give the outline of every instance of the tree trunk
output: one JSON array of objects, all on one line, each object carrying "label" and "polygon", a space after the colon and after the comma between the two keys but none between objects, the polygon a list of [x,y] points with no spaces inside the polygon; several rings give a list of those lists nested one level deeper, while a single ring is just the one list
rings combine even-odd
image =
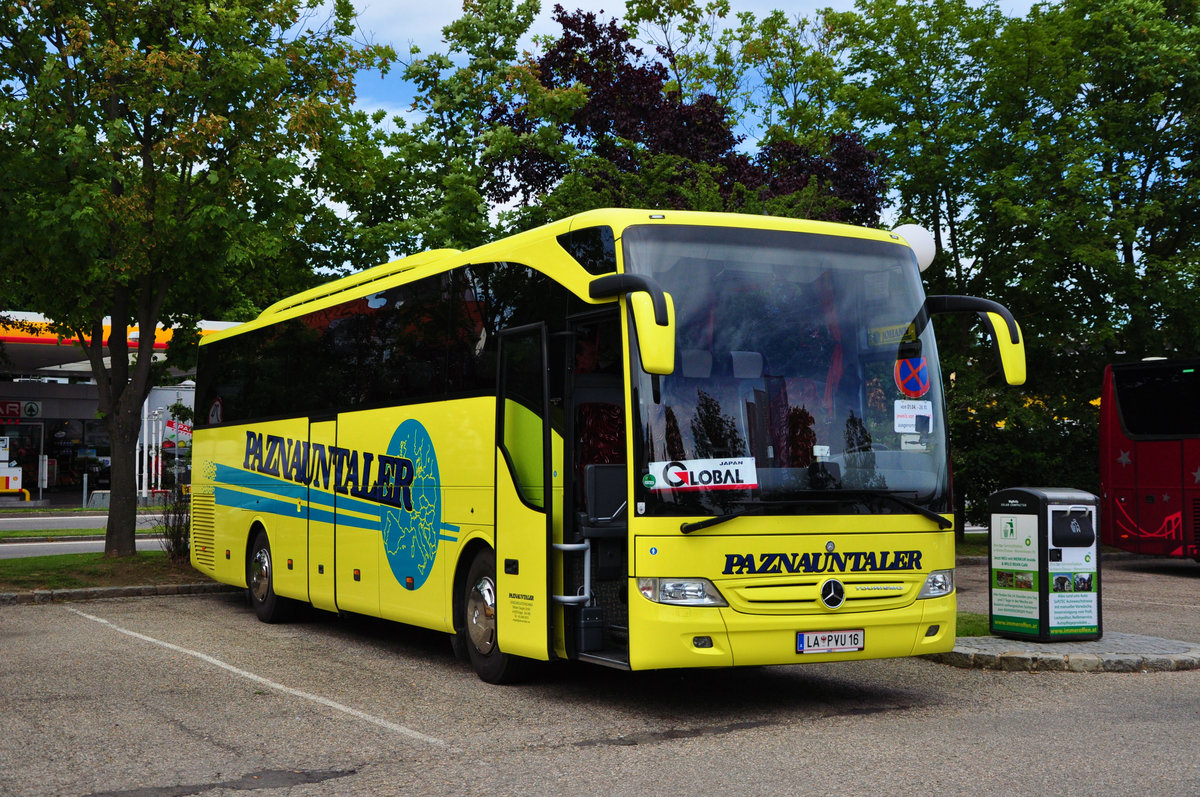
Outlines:
[{"label": "tree trunk", "polygon": [[[155,280],[148,276],[138,281],[136,291],[125,285],[114,291],[110,305],[111,331],[106,342],[102,322],[94,321],[92,334],[84,346],[97,381],[98,408],[109,432],[111,449],[111,482],[110,505],[105,546],[105,556],[130,556],[136,553],[136,526],[138,503],[136,479],[137,440],[141,429],[141,411],[151,387],[155,334],[167,288],[166,278]],[[132,353],[128,344],[131,317],[130,306],[137,306],[136,325],[142,332]],[[104,362],[105,345],[109,356],[108,364]]]},{"label": "tree trunk", "polygon": [[136,480],[137,440],[141,424],[140,405],[129,407],[122,405],[118,412],[107,417],[111,446],[111,483],[110,504],[105,544],[105,556],[130,556],[136,553],[136,526],[138,505],[137,484]]}]

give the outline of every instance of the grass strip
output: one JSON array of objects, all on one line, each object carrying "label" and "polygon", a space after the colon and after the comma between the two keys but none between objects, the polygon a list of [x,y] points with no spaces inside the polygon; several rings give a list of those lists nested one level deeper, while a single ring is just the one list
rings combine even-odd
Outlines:
[{"label": "grass strip", "polygon": [[212,580],[186,564],[172,563],[164,551],[147,551],[128,557],[107,557],[100,553],[65,554],[0,560],[0,592],[23,592],[43,590],[195,583],[207,582]]},{"label": "grass strip", "polygon": [[960,637],[968,637],[991,636],[989,615],[969,612],[957,612],[956,635]]},{"label": "grass strip", "polygon": [[[30,507],[18,502],[2,502],[0,506],[0,517],[40,515],[70,515],[75,514],[83,516],[105,515],[109,511],[105,508],[50,506],[38,506]],[[154,514],[162,514],[164,508],[160,506],[146,507],[140,506],[137,511],[139,515]]]},{"label": "grass strip", "polygon": [[964,534],[963,540],[956,541],[956,556],[988,556],[988,536],[987,532],[969,532]]},{"label": "grass strip", "polygon": [[17,530],[0,530],[0,539],[7,540],[21,540],[25,539],[38,540],[51,538],[88,536],[103,537],[105,530],[93,528],[78,528],[74,529],[59,529],[31,530],[27,529]]},{"label": "grass strip", "polygon": [[[105,534],[105,528],[78,528],[74,529],[42,529],[0,530],[0,540],[19,540],[27,538],[35,540],[63,537],[96,537],[103,538]],[[139,529],[135,532],[137,537],[161,536],[164,529],[163,525],[143,529]]]}]

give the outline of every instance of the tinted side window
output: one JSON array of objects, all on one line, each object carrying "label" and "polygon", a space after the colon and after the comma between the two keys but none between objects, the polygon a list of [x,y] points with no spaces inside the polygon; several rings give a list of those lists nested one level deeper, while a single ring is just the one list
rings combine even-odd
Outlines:
[{"label": "tinted side window", "polygon": [[[197,424],[243,421],[247,419],[278,416],[321,401],[317,392],[328,380],[319,375],[320,365],[310,361],[318,334],[297,318],[273,326],[200,347],[197,375],[196,402]],[[303,381],[305,389],[297,395],[298,380],[295,373],[302,369],[310,378]]]},{"label": "tinted side window", "polygon": [[511,263],[487,263],[465,266],[201,347],[197,381],[197,423],[239,423],[254,419],[335,412],[480,395],[495,395],[498,334],[500,330],[545,320],[551,332],[565,329],[565,317],[585,305],[548,277],[528,267]]},{"label": "tinted side window", "polygon": [[578,262],[590,273],[598,275],[615,272],[617,268],[615,252],[615,239],[612,228],[607,226],[599,226],[570,231],[557,237],[558,243]]}]

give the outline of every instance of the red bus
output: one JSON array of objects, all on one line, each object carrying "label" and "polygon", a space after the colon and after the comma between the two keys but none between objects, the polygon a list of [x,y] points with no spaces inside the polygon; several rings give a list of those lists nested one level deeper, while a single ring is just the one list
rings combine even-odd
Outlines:
[{"label": "red bus", "polygon": [[1134,553],[1200,559],[1200,359],[1160,360],[1108,365],[1105,370],[1100,413],[1100,469],[1102,541]]}]

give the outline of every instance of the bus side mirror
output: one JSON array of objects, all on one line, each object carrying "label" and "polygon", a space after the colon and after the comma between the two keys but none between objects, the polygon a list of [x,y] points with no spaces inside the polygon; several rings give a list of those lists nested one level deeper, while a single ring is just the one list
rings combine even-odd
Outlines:
[{"label": "bus side mirror", "polygon": [[1009,385],[1023,385],[1026,380],[1026,361],[1022,335],[1018,324],[1013,320],[1013,324],[1016,329],[1016,341],[1014,342],[1009,334],[1006,320],[998,314],[990,312],[980,312],[980,316],[998,352],[1002,370]]},{"label": "bus side mirror", "polygon": [[633,315],[638,341],[639,354],[643,370],[648,374],[661,375],[669,375],[674,371],[675,348],[675,333],[673,300],[670,294],[664,293],[667,309],[668,324],[662,326],[656,322],[652,298],[647,293],[630,293],[629,300]]},{"label": "bus side mirror", "polygon": [[672,298],[653,280],[640,275],[624,274],[613,274],[597,278],[589,284],[589,296],[594,299],[611,298],[627,293],[638,340],[639,354],[643,370],[651,375],[668,375],[673,373],[675,354],[675,316]]},{"label": "bus side mirror", "polygon": [[925,309],[929,315],[950,312],[977,312],[996,347],[1002,369],[1007,383],[1015,386],[1024,384],[1026,379],[1026,366],[1023,336],[1015,319],[1007,308],[994,301],[975,297],[946,295],[926,297]]}]

